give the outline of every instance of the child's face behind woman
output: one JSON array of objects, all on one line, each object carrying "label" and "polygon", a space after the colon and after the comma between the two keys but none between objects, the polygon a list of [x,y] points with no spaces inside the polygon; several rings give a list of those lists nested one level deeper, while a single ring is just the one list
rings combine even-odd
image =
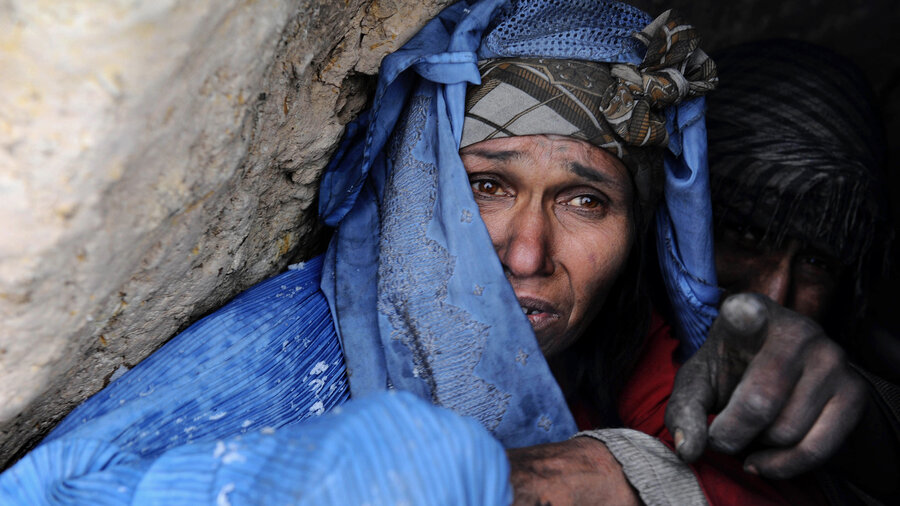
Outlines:
[{"label": "child's face behind woman", "polygon": [[531,323],[544,354],[549,357],[571,345],[584,330],[602,306],[611,287],[624,267],[633,241],[633,187],[627,169],[615,156],[585,141],[559,135],[530,135],[487,140],[465,147],[460,153],[467,172],[475,199],[496,251],[523,310]]}]

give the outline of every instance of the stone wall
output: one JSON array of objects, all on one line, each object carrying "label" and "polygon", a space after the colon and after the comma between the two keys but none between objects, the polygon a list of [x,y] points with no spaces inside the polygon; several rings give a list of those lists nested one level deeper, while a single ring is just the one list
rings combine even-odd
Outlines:
[{"label": "stone wall", "polygon": [[348,0],[344,1],[268,0],[126,0],[51,2],[27,0],[0,0],[0,217],[0,468],[57,423],[71,408],[148,355],[178,331],[254,283],[319,250],[323,242],[315,221],[315,196],[319,175],[345,125],[365,104],[380,57],[398,47],[449,0]]},{"label": "stone wall", "polygon": [[[254,283],[322,249],[323,239],[314,217],[316,182],[344,126],[365,104],[380,57],[394,49],[450,0],[125,0],[49,2],[32,0],[0,0],[0,378],[0,469],[53,427],[72,407],[148,355],[178,331]],[[897,140],[900,129],[900,53],[891,50],[900,34],[894,27],[892,0],[782,2],[774,0],[634,0],[653,15],[674,4],[703,31],[706,49],[761,37],[792,36],[826,44],[862,64],[883,102],[890,140]]]}]

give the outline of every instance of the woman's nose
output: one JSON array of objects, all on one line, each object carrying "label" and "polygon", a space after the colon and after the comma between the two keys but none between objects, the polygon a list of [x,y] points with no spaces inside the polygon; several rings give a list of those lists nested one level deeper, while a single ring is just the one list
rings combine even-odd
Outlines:
[{"label": "woman's nose", "polygon": [[552,274],[554,267],[552,256],[552,218],[546,215],[545,211],[537,206],[518,210],[508,225],[505,235],[506,239],[503,244],[496,245],[501,262],[508,274],[513,277],[524,278],[535,276],[544,276]]}]

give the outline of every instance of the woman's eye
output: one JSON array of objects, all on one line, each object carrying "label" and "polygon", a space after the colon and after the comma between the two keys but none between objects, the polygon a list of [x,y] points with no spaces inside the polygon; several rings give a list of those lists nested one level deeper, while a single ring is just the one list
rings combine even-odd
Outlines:
[{"label": "woman's eye", "polygon": [[475,180],[470,182],[473,192],[490,195],[505,195],[505,193],[497,182],[489,180]]},{"label": "woman's eye", "polygon": [[588,209],[592,209],[598,207],[601,203],[599,199],[596,197],[588,195],[582,195],[575,197],[566,202],[567,205],[569,205]]}]

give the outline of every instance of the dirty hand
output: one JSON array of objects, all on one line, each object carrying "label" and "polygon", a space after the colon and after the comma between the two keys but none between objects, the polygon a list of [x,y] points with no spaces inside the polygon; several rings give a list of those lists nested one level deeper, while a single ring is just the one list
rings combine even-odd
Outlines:
[{"label": "dirty hand", "polygon": [[[775,478],[787,478],[818,467],[833,454],[857,424],[867,402],[866,386],[860,376],[850,368],[840,347],[827,338],[815,322],[783,307],[761,295],[744,293],[726,298],[704,346],[679,369],[665,416],[666,424],[675,438],[676,452],[684,461],[693,462],[702,454],[707,443],[713,450],[733,454],[746,449],[751,442],[758,444],[744,462],[745,471]],[[717,413],[715,420],[707,427],[707,414]]]},{"label": "dirty hand", "polygon": [[620,465],[602,442],[588,437],[577,437],[566,441],[508,450],[507,454],[510,464],[510,478],[514,491],[514,505],[525,505],[529,506],[551,504],[555,506],[586,504],[640,505],[637,494],[627,481]]}]

